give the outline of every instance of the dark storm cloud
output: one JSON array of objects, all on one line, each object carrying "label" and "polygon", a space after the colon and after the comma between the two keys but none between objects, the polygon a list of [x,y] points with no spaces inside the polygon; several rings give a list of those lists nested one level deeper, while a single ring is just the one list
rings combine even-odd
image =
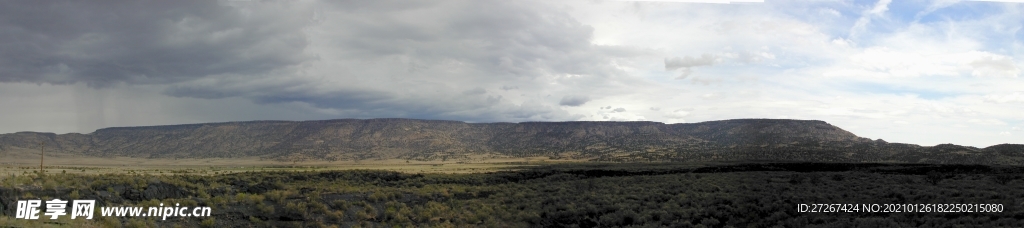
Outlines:
[{"label": "dark storm cloud", "polygon": [[183,1],[3,1],[0,5],[0,82],[72,83],[81,82],[100,87],[119,82],[134,83],[171,83],[225,73],[244,74],[260,74],[282,67],[297,64],[310,58],[302,52],[307,43],[301,31],[308,18],[306,11],[281,2],[260,3],[256,2],[242,6],[229,6],[206,0],[187,0]]},{"label": "dark storm cloud", "polygon": [[[560,105],[577,106],[590,100],[585,97],[554,100],[567,95],[585,93],[584,89],[608,91],[625,91],[630,82],[621,78],[626,74],[611,63],[616,59],[650,54],[630,48],[592,45],[593,28],[578,22],[559,7],[532,1],[279,1],[157,1],[84,3],[71,1],[55,2],[15,1],[0,3],[0,82],[24,82],[62,84],[84,83],[97,89],[117,84],[154,86],[167,96],[207,99],[241,98],[265,105],[302,103],[347,117],[413,117],[487,121],[568,120],[579,118],[561,109]],[[516,90],[534,94],[551,94],[550,87],[561,88],[566,85],[582,90],[564,89],[550,98],[502,97],[501,93]],[[500,88],[492,92],[483,88]]]},{"label": "dark storm cloud", "polygon": [[318,107],[347,107],[358,106],[365,110],[371,110],[384,109],[391,106],[384,101],[392,98],[393,95],[381,91],[365,90],[350,90],[324,94],[319,94],[313,95],[301,93],[293,94],[286,94],[278,93],[268,96],[258,96],[253,99],[258,103],[273,103],[296,102],[302,102],[312,104]]},{"label": "dark storm cloud", "polygon": [[[543,81],[555,79],[578,87],[615,91],[608,79],[624,75],[623,71],[610,64],[614,58],[647,54],[628,48],[591,45],[593,29],[580,23],[556,7],[551,7],[542,2],[514,1],[417,1],[410,4],[389,3],[335,2],[318,3],[314,26],[309,30],[311,43],[307,50],[321,58],[299,68],[310,68],[305,70],[279,69],[269,75],[292,75],[302,86],[276,81],[282,85],[274,88],[275,83],[248,83],[245,78],[233,76],[181,84],[174,90],[188,93],[167,92],[176,96],[196,96],[191,94],[203,94],[251,97],[261,102],[305,102],[321,108],[355,112],[374,109],[382,116],[395,116],[492,121],[550,120],[570,120],[577,118],[558,108],[565,103],[558,100],[539,100],[505,99],[482,88],[500,88],[500,92],[514,90],[536,93],[547,90]],[[359,93],[374,93],[373,97],[354,99],[346,98]],[[567,104],[583,103],[587,100],[576,100]],[[560,79],[564,75],[575,75],[570,79]],[[233,78],[225,84],[223,78]],[[343,102],[331,102],[335,97]],[[274,99],[275,95],[288,99]]]},{"label": "dark storm cloud", "polygon": [[559,103],[560,105],[565,106],[579,106],[584,104],[590,101],[591,100],[588,96],[584,96],[570,95],[571,96],[566,96],[561,99]]}]

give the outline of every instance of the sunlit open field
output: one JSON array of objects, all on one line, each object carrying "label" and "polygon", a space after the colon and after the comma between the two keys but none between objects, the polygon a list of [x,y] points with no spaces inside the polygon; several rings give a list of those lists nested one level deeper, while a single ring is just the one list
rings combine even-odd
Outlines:
[{"label": "sunlit open field", "polygon": [[[43,168],[46,173],[105,174],[148,174],[159,175],[182,174],[219,174],[258,171],[316,171],[364,169],[371,170],[388,170],[406,173],[479,173],[519,169],[525,167],[550,164],[584,162],[580,160],[551,160],[545,157],[476,159],[471,161],[422,161],[397,159],[348,161],[321,161],[285,162],[254,157],[250,158],[175,159],[158,159],[123,157],[99,157],[53,153],[43,157]],[[0,175],[6,176],[38,172],[40,165],[39,153],[23,151],[19,153],[9,153],[0,164]]]}]

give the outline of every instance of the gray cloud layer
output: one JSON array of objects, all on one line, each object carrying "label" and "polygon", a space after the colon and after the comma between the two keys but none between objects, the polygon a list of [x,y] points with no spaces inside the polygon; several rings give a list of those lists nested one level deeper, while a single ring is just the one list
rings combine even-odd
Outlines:
[{"label": "gray cloud layer", "polygon": [[565,106],[579,106],[584,104],[590,101],[591,100],[590,98],[586,96],[570,95],[571,96],[566,96],[561,99],[559,103],[560,105]]},{"label": "gray cloud layer", "polygon": [[125,2],[114,1],[96,2],[68,1],[4,1],[0,7],[0,54],[0,82],[74,83],[81,82],[100,87],[116,83],[173,83],[221,74],[261,74],[312,59],[302,52],[308,43],[301,30],[308,22],[308,10],[293,4],[267,3],[236,7],[219,4],[215,1],[190,0],[169,2],[155,1]]},{"label": "gray cloud layer", "polygon": [[680,58],[681,57],[667,58],[664,61],[666,70],[674,70],[682,68],[687,68],[699,66],[704,66],[713,65],[717,58],[713,55],[705,53],[698,58],[687,56]]},{"label": "gray cloud layer", "polygon": [[0,82],[19,82],[65,84],[83,83],[97,89],[119,84],[160,86],[167,96],[206,99],[243,98],[259,104],[304,103],[344,117],[395,117],[455,119],[473,121],[570,120],[580,118],[560,109],[561,105],[578,106],[590,101],[587,97],[558,100],[537,96],[559,90],[558,98],[580,93],[575,88],[614,90],[625,85],[614,78],[624,77],[624,72],[610,64],[613,59],[646,54],[629,48],[591,45],[593,28],[578,22],[564,12],[540,2],[520,1],[437,1],[243,2],[203,1],[103,3],[13,1],[0,4]]},{"label": "gray cloud layer", "polygon": [[717,61],[717,57],[711,54],[704,53],[698,58],[687,56],[680,58],[681,57],[668,58],[664,59],[665,69],[669,71],[681,69],[680,71],[680,75],[675,78],[678,79],[684,79],[688,77],[692,74],[691,68],[693,67],[714,65]]}]

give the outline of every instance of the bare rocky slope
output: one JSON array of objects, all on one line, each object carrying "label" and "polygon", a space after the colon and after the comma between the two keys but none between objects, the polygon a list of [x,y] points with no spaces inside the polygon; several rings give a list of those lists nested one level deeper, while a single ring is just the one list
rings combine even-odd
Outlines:
[{"label": "bare rocky slope", "polygon": [[1024,145],[1004,144],[983,148],[946,144],[929,147],[862,138],[822,121],[773,119],[741,119],[679,124],[667,124],[655,122],[535,122],[513,123],[469,123],[453,121],[402,119],[342,119],[314,121],[256,121],[159,126],[104,128],[88,134],[62,134],[27,132],[0,134],[0,151],[36,148],[43,141],[48,151],[96,156],[123,156],[157,158],[259,157],[282,160],[330,160],[402,159],[419,160],[469,160],[484,157],[525,157],[544,156],[557,159],[581,159],[605,161],[734,161],[747,160],[770,161],[960,163],[983,164],[1024,164]]}]

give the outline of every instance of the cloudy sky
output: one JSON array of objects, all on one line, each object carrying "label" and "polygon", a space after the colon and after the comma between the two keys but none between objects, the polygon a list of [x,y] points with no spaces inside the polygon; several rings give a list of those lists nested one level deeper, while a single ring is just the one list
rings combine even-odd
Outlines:
[{"label": "cloudy sky", "polygon": [[943,0],[933,1],[769,1],[762,3],[723,4],[658,1],[235,1],[200,0],[196,1],[0,1],[0,129],[0,133],[27,131],[88,133],[103,127],[256,120],[303,120],[383,117],[456,120],[470,122],[568,121],[649,121],[685,123],[738,118],[821,119],[866,138],[926,145],[952,143],[982,147],[1002,143],[1024,143],[1024,42],[1024,3]]}]

